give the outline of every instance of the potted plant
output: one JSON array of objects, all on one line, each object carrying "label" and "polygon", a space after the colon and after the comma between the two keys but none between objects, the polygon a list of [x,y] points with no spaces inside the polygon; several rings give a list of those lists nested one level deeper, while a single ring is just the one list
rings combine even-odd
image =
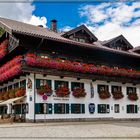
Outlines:
[{"label": "potted plant", "polygon": [[48,94],[51,95],[53,91],[52,91],[51,87],[47,84],[46,85],[42,85],[37,89],[37,93],[40,95],[44,95],[42,94],[46,93]]},{"label": "potted plant", "polygon": [[101,99],[105,99],[110,98],[111,95],[110,94],[108,90],[102,90],[100,91],[99,92],[99,96]]},{"label": "potted plant", "polygon": [[76,87],[74,88],[72,93],[74,97],[78,98],[83,97],[87,96],[86,95],[85,89],[80,87]]},{"label": "potted plant", "polygon": [[59,97],[65,97],[69,95],[70,93],[69,88],[65,85],[63,84],[59,86],[58,87],[55,92],[57,93],[55,94]]},{"label": "potted plant", "polygon": [[128,99],[132,101],[137,101],[138,100],[138,96],[136,92],[132,92],[134,93],[128,93]]},{"label": "potted plant", "polygon": [[17,90],[15,93],[15,96],[18,97],[24,96],[26,91],[25,88],[21,87],[18,89]]},{"label": "potted plant", "polygon": [[112,93],[113,97],[115,100],[122,99],[124,96],[122,92],[123,91],[116,91]]}]

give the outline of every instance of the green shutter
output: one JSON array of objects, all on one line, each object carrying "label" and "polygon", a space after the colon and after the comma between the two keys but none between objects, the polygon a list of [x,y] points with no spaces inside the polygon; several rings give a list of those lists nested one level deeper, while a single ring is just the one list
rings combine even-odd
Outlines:
[{"label": "green shutter", "polygon": [[136,104],[135,107],[135,113],[138,113],[138,108]]},{"label": "green shutter", "polygon": [[40,86],[40,79],[36,79],[36,88],[39,88]]},{"label": "green shutter", "polygon": [[69,114],[69,104],[66,104],[66,114]]},{"label": "green shutter", "polygon": [[48,112],[47,110],[48,114],[52,114],[52,104],[47,104],[47,108]]},{"label": "green shutter", "polygon": [[74,104],[71,104],[71,113],[74,113]]},{"label": "green shutter", "polygon": [[51,80],[47,80],[48,85],[51,87],[52,87],[52,81]]},{"label": "green shutter", "polygon": [[127,105],[127,113],[129,113],[129,105]]},{"label": "green shutter", "polygon": [[57,104],[54,104],[54,114],[58,113],[57,112],[57,108],[58,110]]},{"label": "green shutter", "polygon": [[39,114],[40,110],[40,107],[38,103],[36,104],[35,105],[35,114]]},{"label": "green shutter", "polygon": [[59,84],[59,81],[55,81],[55,88],[56,90]]},{"label": "green shutter", "polygon": [[82,104],[82,113],[85,113],[85,104]]}]

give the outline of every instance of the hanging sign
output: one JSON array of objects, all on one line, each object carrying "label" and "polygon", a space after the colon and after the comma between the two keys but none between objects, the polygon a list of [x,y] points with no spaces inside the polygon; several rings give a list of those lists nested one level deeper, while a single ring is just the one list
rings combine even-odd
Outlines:
[{"label": "hanging sign", "polygon": [[95,111],[95,104],[94,103],[90,103],[89,106],[89,111],[92,115]]}]

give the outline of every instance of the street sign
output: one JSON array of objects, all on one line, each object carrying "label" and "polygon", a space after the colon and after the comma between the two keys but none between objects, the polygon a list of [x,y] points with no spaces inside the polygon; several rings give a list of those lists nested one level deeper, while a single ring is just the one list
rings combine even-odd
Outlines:
[{"label": "street sign", "polygon": [[43,100],[47,100],[48,97],[45,93],[42,97]]}]

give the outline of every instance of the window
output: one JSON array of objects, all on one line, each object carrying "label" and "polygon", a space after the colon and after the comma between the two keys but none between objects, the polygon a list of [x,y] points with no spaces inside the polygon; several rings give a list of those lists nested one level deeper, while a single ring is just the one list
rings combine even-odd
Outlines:
[{"label": "window", "polygon": [[67,87],[68,87],[68,82],[66,81],[55,81],[55,89],[56,89],[61,86],[63,85]]},{"label": "window", "polygon": [[20,87],[26,87],[26,80],[22,80],[24,81],[20,81]]},{"label": "window", "polygon": [[79,38],[79,42],[81,42],[85,43],[85,39]]},{"label": "window", "polygon": [[10,85],[9,87],[8,85],[8,90],[12,89],[12,85]]},{"label": "window", "polygon": [[138,106],[136,105],[129,104],[131,105],[127,105],[127,113],[138,113]]},{"label": "window", "polygon": [[[44,103],[36,103],[35,106],[35,114],[44,114],[44,113],[48,114],[52,114],[52,104],[46,104],[46,106],[45,108]],[[45,110],[46,108],[46,112]]]},{"label": "window", "polygon": [[98,93],[100,93],[102,91],[108,90],[107,91],[109,90],[109,86],[107,85],[98,85]]},{"label": "window", "polygon": [[59,104],[54,104],[54,114],[68,114],[69,112],[69,104],[65,104],[57,103]]},{"label": "window", "polygon": [[136,87],[127,87],[127,95],[132,93],[136,93]]},{"label": "window", "polygon": [[110,109],[109,104],[98,104],[98,113],[109,113],[110,111]]},{"label": "window", "polygon": [[79,87],[84,89],[84,83],[74,82],[72,82],[71,85],[71,89],[73,92],[73,89]]},{"label": "window", "polygon": [[114,107],[114,111],[115,113],[119,113],[120,112],[120,108],[119,104],[115,104]]},{"label": "window", "polygon": [[85,105],[83,104],[71,104],[71,113],[74,114],[78,114],[85,113]]},{"label": "window", "polygon": [[122,91],[122,87],[120,86],[112,86],[111,88],[111,92],[114,93],[118,91]]},{"label": "window", "polygon": [[19,83],[15,83],[14,85],[14,89],[19,88]]},{"label": "window", "polygon": [[51,80],[41,79],[36,79],[36,88],[38,88],[43,85],[44,85],[48,84],[51,88],[52,82]]}]

